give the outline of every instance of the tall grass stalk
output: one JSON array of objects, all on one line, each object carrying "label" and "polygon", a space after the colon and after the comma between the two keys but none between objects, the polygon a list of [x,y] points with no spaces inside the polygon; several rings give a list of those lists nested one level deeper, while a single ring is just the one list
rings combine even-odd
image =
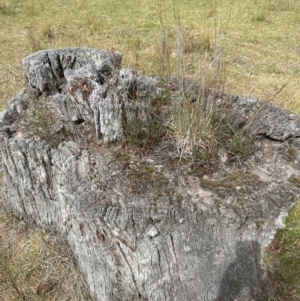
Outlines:
[{"label": "tall grass stalk", "polygon": [[159,55],[159,73],[160,77],[166,81],[170,80],[171,74],[170,52],[169,39],[169,35],[167,27],[166,8],[167,10],[165,0],[156,0],[155,6],[151,5],[155,10],[156,11],[160,26],[160,32]]},{"label": "tall grass stalk", "polygon": [[179,89],[180,93],[183,93],[183,88],[184,76],[184,46],[182,34],[180,21],[179,10],[177,0],[173,0],[173,8],[174,18],[176,29],[177,50],[178,66],[178,75]]},{"label": "tall grass stalk", "polygon": [[[214,131],[217,126],[216,122],[214,98],[211,98],[212,102],[208,103],[205,99],[207,68],[216,64],[211,84],[211,88],[219,88],[222,74],[221,65],[221,53],[216,54],[216,59],[209,64],[208,62],[202,62],[202,67],[200,72],[196,81],[185,79],[184,52],[184,42],[182,37],[182,33],[180,21],[180,12],[178,6],[177,0],[173,0],[173,11],[176,34],[178,67],[178,85],[177,98],[174,103],[173,117],[171,121],[171,125],[176,133],[177,147],[180,152],[181,157],[185,155],[192,155],[195,149],[201,149],[205,152],[209,144],[216,144]],[[215,37],[215,44],[211,49],[217,49],[216,44],[219,40],[219,33],[220,21],[216,22]],[[202,38],[206,39],[207,36],[203,33]],[[214,10],[216,15],[216,7]]]}]

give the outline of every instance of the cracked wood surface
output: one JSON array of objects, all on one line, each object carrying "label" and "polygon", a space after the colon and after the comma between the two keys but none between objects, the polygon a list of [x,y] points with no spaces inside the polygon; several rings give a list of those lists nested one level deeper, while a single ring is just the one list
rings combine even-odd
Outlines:
[{"label": "cracked wood surface", "polygon": [[[300,187],[300,117],[274,104],[261,102],[253,98],[224,96],[220,109],[226,105],[229,120],[250,130],[253,135],[259,136],[255,142],[257,150],[244,162],[218,169],[210,176],[201,176],[193,174],[188,167],[172,168],[166,164],[166,156],[140,157],[131,152],[124,154],[118,144],[108,147],[95,141],[98,137],[107,142],[122,137],[121,117],[126,113],[128,119],[137,117],[141,111],[147,116],[147,105],[156,94],[158,79],[142,77],[127,69],[115,70],[121,61],[121,55],[93,49],[63,49],[37,52],[23,61],[24,72],[28,86],[9,102],[7,109],[0,114],[0,145],[4,167],[3,198],[6,206],[15,213],[53,231],[58,231],[66,236],[89,286],[96,299],[101,301],[122,300],[176,301],[191,300],[207,301],[258,300],[263,298],[263,276],[261,262],[263,251],[271,241],[277,229],[282,227],[284,218],[293,204],[299,199]],[[32,133],[26,123],[22,121],[24,116],[31,114],[31,98],[47,102],[47,108],[53,108],[60,123],[53,127],[54,134],[62,130],[62,125],[71,132],[70,137],[54,145]],[[90,122],[94,122],[96,135],[89,137],[91,129],[86,130]],[[132,96],[137,90],[141,96],[139,104],[132,101]]]}]

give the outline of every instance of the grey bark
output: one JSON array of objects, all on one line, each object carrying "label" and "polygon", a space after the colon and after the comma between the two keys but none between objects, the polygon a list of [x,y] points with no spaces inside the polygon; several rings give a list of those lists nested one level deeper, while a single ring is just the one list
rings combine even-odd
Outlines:
[{"label": "grey bark", "polygon": [[[146,127],[150,117],[149,106],[159,90],[159,80],[139,75],[128,69],[116,70],[121,62],[121,54],[92,49],[63,49],[43,51],[31,55],[22,62],[28,86],[10,101],[6,110],[0,114],[0,146],[4,167],[3,196],[5,205],[15,213],[48,229],[58,231],[67,237],[92,293],[101,301],[122,300],[177,301],[190,300],[208,301],[217,300],[263,300],[263,276],[261,262],[263,252],[271,241],[277,229],[282,227],[284,218],[300,195],[300,117],[272,103],[264,103],[252,98],[223,96],[219,109],[230,113],[225,117],[236,126],[245,128],[258,138],[255,142],[257,150],[242,163],[227,165],[217,170],[210,176],[201,174],[200,170],[191,171],[190,167],[173,168],[168,162],[168,154],[158,156],[154,154],[141,158],[130,152],[124,155],[120,145],[116,144],[109,147],[100,141],[106,142],[121,139],[123,135],[122,122],[137,120]],[[51,122],[46,118],[46,129],[36,122],[33,104],[50,114]],[[67,129],[71,135],[63,142],[51,143],[51,139],[61,133],[62,129]],[[94,122],[95,129],[89,127],[89,122]],[[93,130],[99,140],[94,139]]]}]

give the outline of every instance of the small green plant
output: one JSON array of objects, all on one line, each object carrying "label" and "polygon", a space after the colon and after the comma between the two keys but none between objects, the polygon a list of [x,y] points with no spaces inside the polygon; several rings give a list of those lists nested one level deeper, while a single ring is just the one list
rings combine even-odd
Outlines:
[{"label": "small green plant", "polygon": [[31,114],[27,121],[28,126],[27,130],[34,135],[38,136],[42,139],[46,140],[52,147],[55,147],[61,142],[68,138],[71,134],[64,126],[60,127],[57,126],[58,119],[53,110],[51,110],[44,99],[39,99],[34,97],[32,101],[31,108]]},{"label": "small green plant", "polygon": [[58,146],[62,142],[72,139],[85,148],[93,147],[97,141],[96,136],[96,132],[94,122],[91,120],[80,120],[76,122],[69,121],[67,122],[61,120],[61,115],[57,112],[56,108],[52,107],[43,97],[38,97],[32,96],[30,108],[31,113],[28,116],[25,121],[21,121],[26,128],[25,130],[31,134],[37,136],[46,141],[54,148]]},{"label": "small green plant", "polygon": [[228,144],[228,149],[231,154],[242,157],[249,155],[252,149],[253,141],[253,139],[243,133],[236,132],[232,138],[231,138],[229,143]]},{"label": "small green plant", "polygon": [[208,162],[215,161],[218,157],[218,153],[216,148],[210,148],[207,146],[203,147],[194,147],[192,151],[193,158],[198,161],[203,162]]},{"label": "small green plant", "polygon": [[148,148],[153,146],[159,143],[167,133],[167,128],[166,121],[168,112],[164,112],[164,107],[170,107],[171,92],[165,83],[161,85],[165,87],[163,89],[161,86],[160,92],[156,95],[149,98],[149,107],[144,110],[143,108],[138,106],[141,100],[138,90],[133,96],[134,100],[137,106],[136,111],[129,113],[130,117],[124,111],[122,120],[123,134],[128,140],[131,145],[142,148]]},{"label": "small green plant", "polygon": [[246,156],[250,154],[253,148],[253,139],[246,134],[237,129],[235,131],[232,127],[218,119],[218,115],[215,115],[215,119],[213,122],[211,119],[211,128],[209,134],[207,132],[204,137],[201,144],[197,146],[194,146],[192,154],[195,159],[204,162],[213,162],[219,160],[219,155],[218,153],[221,148],[234,158],[238,157],[241,158]]},{"label": "small green plant", "polygon": [[123,121],[123,127],[124,135],[129,141],[133,145],[137,147],[144,148],[148,148],[156,144],[165,136],[167,132],[167,128],[164,126],[160,117],[152,113],[152,117],[150,121],[146,126],[141,122],[137,119],[134,120],[128,123]]}]

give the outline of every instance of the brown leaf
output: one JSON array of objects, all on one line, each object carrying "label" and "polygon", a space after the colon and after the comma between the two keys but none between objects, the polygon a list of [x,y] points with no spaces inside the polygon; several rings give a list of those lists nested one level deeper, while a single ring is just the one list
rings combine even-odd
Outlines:
[{"label": "brown leaf", "polygon": [[43,295],[52,290],[53,290],[54,287],[54,283],[50,281],[46,282],[45,282],[38,285],[37,290],[37,295]]}]

